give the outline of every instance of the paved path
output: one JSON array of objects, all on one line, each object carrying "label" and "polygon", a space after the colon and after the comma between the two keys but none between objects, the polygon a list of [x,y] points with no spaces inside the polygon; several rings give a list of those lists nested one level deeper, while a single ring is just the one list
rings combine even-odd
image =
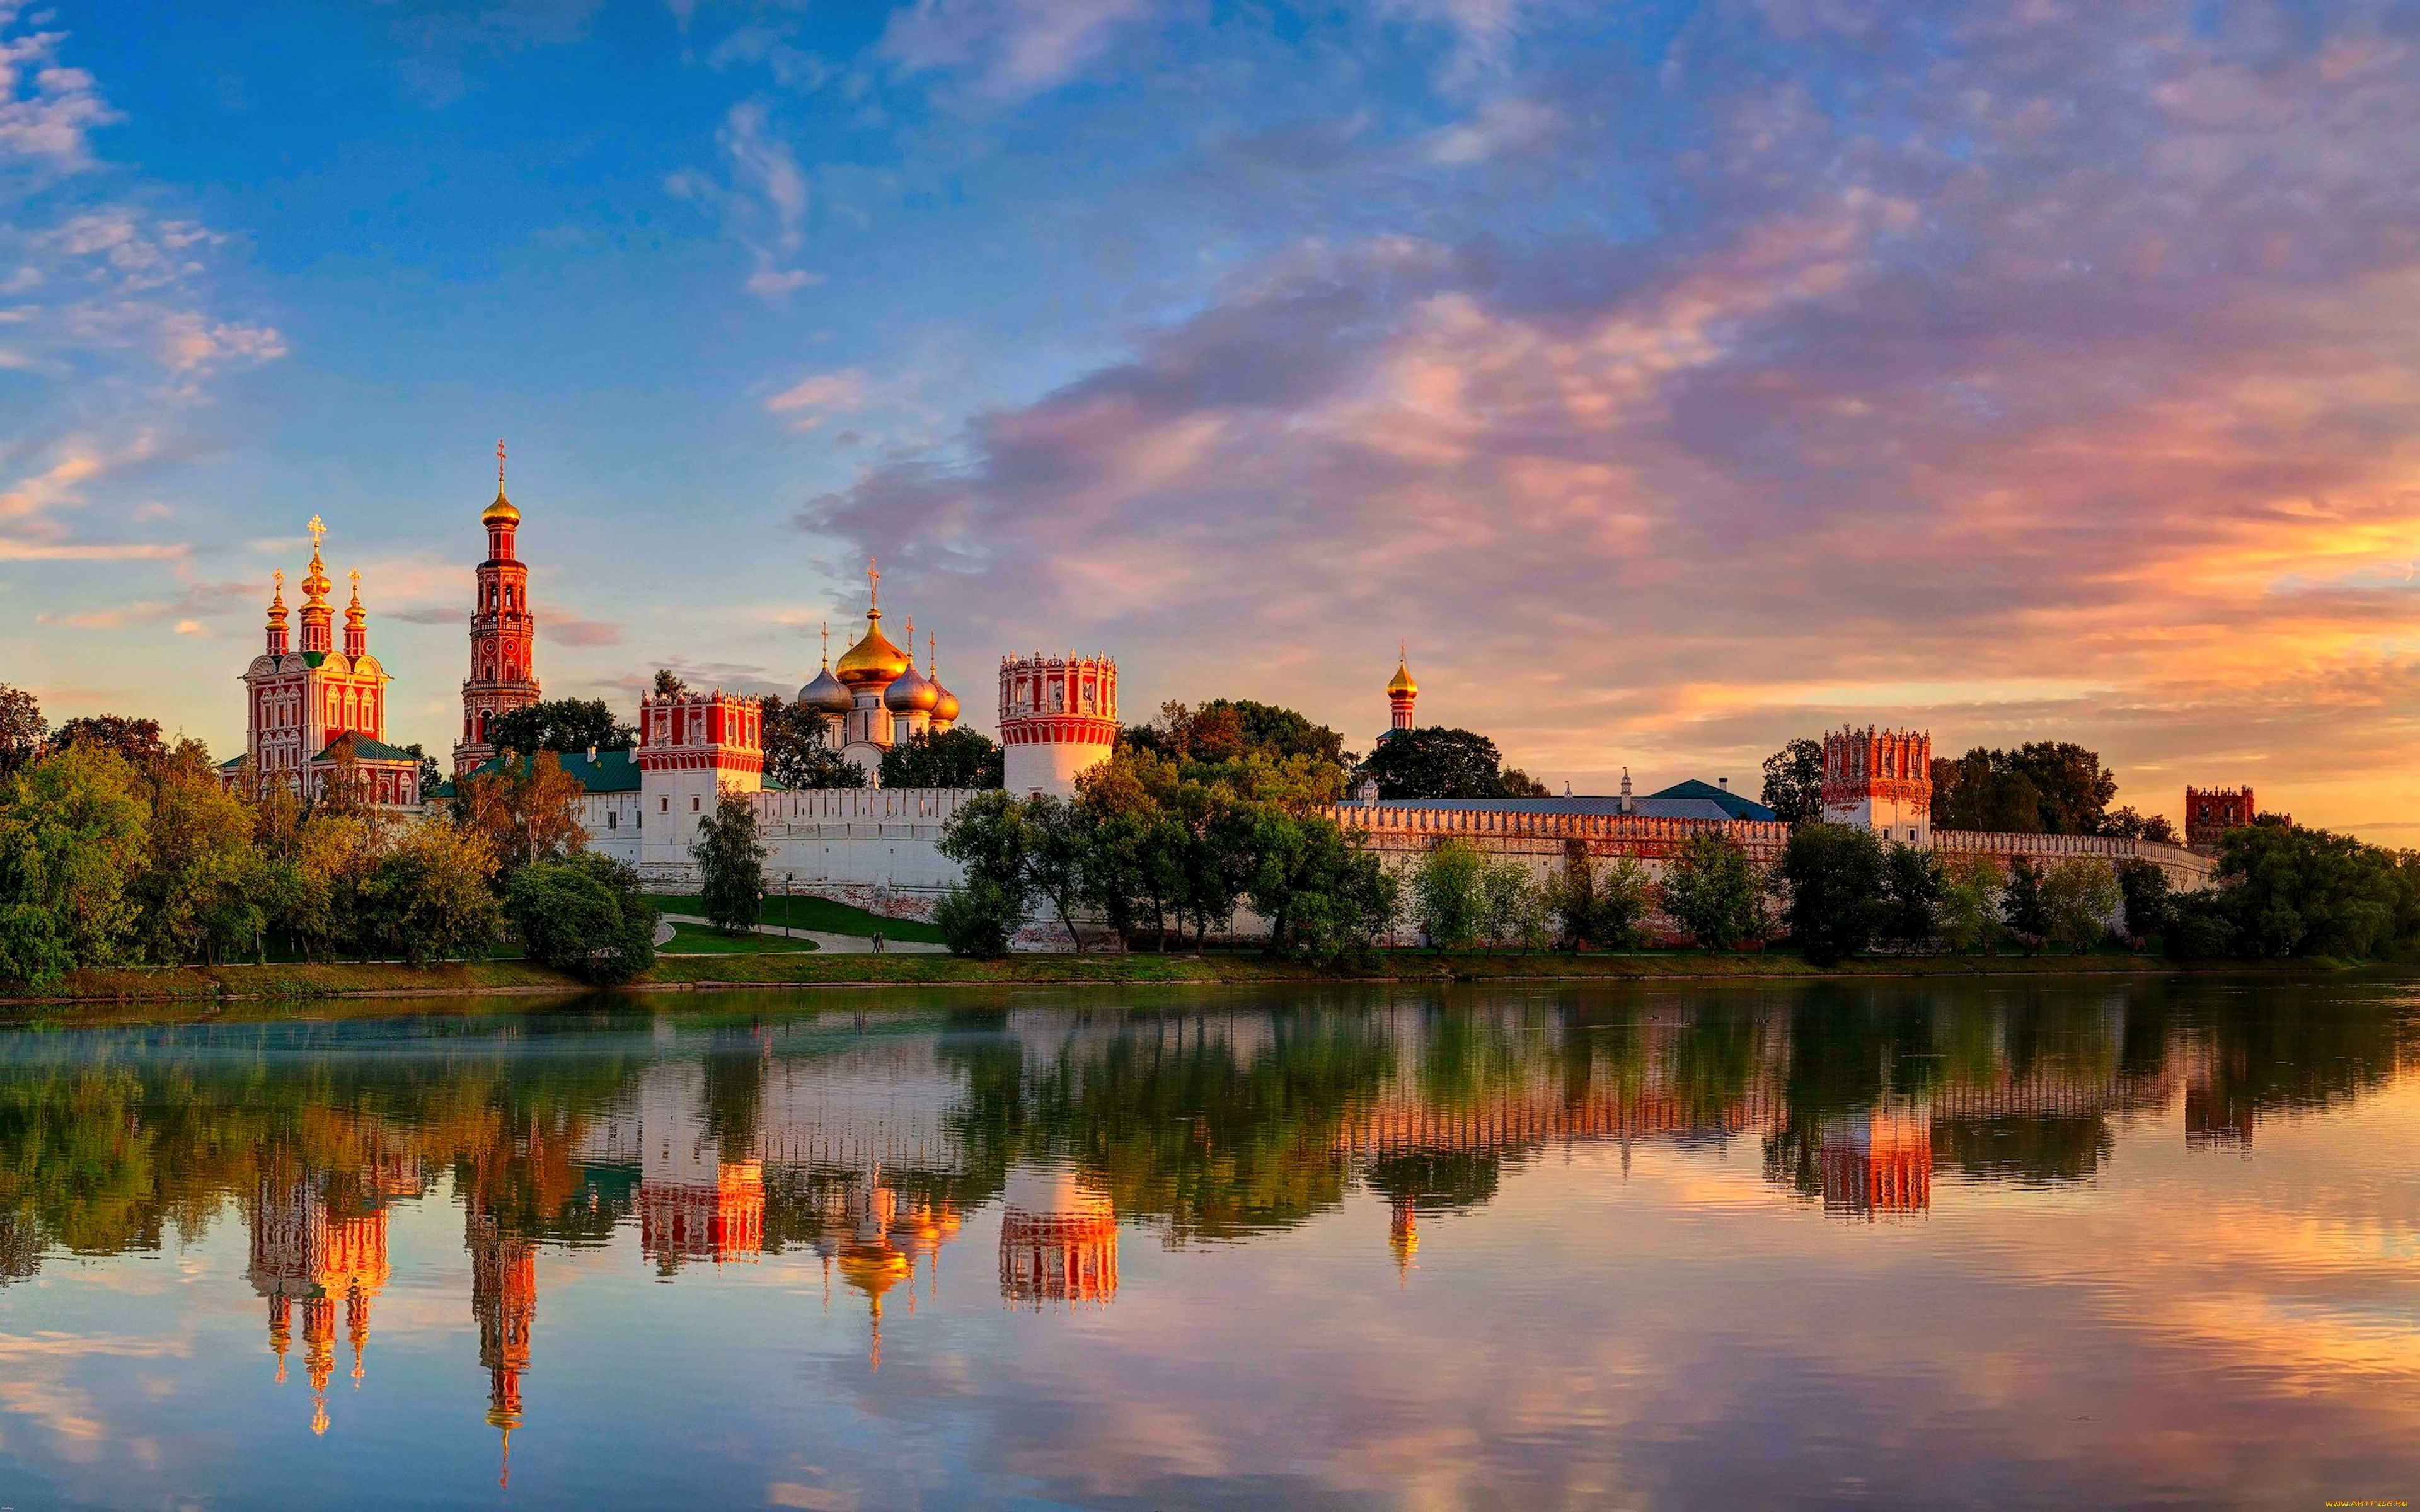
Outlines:
[{"label": "paved path", "polygon": [[[871,937],[759,924],[753,932],[761,935],[769,935],[812,941],[820,951],[843,953],[874,953],[874,943]],[[885,939],[885,952],[901,953],[946,953],[946,947],[940,944]],[[665,913],[659,933],[667,932],[672,924],[680,923],[705,928],[712,927],[708,920],[701,917]]]}]

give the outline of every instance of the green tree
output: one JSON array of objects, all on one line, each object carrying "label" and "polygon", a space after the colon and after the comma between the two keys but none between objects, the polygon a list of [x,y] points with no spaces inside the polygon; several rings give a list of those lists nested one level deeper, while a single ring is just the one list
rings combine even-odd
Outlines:
[{"label": "green tree", "polygon": [[239,796],[225,789],[203,747],[182,740],[175,751],[152,764],[147,777],[150,808],[147,855],[132,889],[140,909],[147,955],[157,962],[218,964],[235,953],[252,954],[268,919],[254,896],[258,891],[260,862],[252,841],[256,817]]},{"label": "green tree", "polygon": [[2136,856],[2126,861],[2118,871],[2126,931],[2133,935],[2144,939],[2164,936],[2172,923],[2172,892],[2165,871],[2155,863]]},{"label": "green tree", "polygon": [[1022,861],[1029,890],[1047,900],[1078,951],[1083,938],[1078,932],[1073,915],[1084,899],[1088,852],[1093,838],[1085,811],[1078,803],[1063,801],[1049,794],[1038,794],[1025,800],[1025,825],[1029,842]]},{"label": "green tree", "polygon": [[138,776],[122,758],[105,748],[73,745],[18,770],[0,791],[0,974],[46,986],[67,968],[117,964],[131,945],[140,918],[131,890],[145,863],[150,807]]},{"label": "green tree", "polygon": [[2108,810],[2118,792],[2118,782],[2094,751],[2069,742],[2031,742],[2008,751],[1977,747],[1957,760],[1936,759],[1932,765],[1934,823],[1939,828],[2028,833],[2102,834],[2114,832]]},{"label": "green tree", "polygon": [[1763,882],[1744,848],[1726,835],[1701,830],[1690,838],[1667,862],[1659,887],[1664,909],[1702,949],[1732,949],[1747,938],[1756,926]]},{"label": "green tree", "polygon": [[1917,946],[1934,938],[1944,882],[1944,866],[1932,851],[1900,841],[1882,847],[1882,871],[1876,930],[1878,937],[1903,946]]},{"label": "green tree", "polygon": [[1788,915],[1791,930],[1809,961],[1826,966],[1869,946],[1884,919],[1885,857],[1871,830],[1862,826],[1803,821],[1792,829],[1781,868],[1791,894]]},{"label": "green tree", "polygon": [[686,681],[668,669],[659,669],[653,678],[652,688],[654,696],[660,698],[676,698],[690,692]]},{"label": "green tree", "polygon": [[504,914],[492,885],[500,868],[495,847],[487,835],[444,817],[421,817],[383,831],[389,842],[356,892],[357,932],[377,953],[397,955],[412,965],[484,954],[500,933]]},{"label": "green tree", "polygon": [[1991,943],[2002,927],[2000,911],[2003,873],[1996,856],[1972,853],[1956,856],[1944,864],[1934,920],[1935,933],[1954,950],[1970,951]]},{"label": "green tree", "polygon": [[690,854],[700,866],[703,881],[703,906],[708,921],[724,934],[737,935],[752,933],[759,920],[766,893],[764,870],[768,851],[761,840],[754,804],[743,794],[726,789],[719,794],[716,812],[700,820]]},{"label": "green tree", "polygon": [[495,716],[488,726],[488,740],[497,750],[534,755],[541,751],[582,752],[593,747],[600,750],[628,750],[637,744],[637,730],[620,721],[604,700],[566,699],[539,702]]},{"label": "green tree", "polygon": [[83,747],[114,751],[139,770],[166,758],[168,753],[158,720],[104,715],[68,719],[55,730],[51,744],[55,748]]},{"label": "green tree", "polygon": [[1291,709],[1247,700],[1218,699],[1194,709],[1173,700],[1164,704],[1153,724],[1123,731],[1121,743],[1171,760],[1220,764],[1258,753],[1277,762],[1299,756],[1340,768],[1346,764],[1342,734]]},{"label": "green tree", "polygon": [[1499,751],[1492,740],[1469,731],[1445,727],[1419,727],[1390,733],[1362,764],[1361,774],[1375,779],[1382,799],[1499,799],[1506,796]]},{"label": "green tree", "polygon": [[2017,856],[2010,867],[2001,895],[2002,917],[2009,931],[2036,944],[2049,937],[2051,920],[2042,894],[2042,875],[2028,857]]},{"label": "green tree", "polygon": [[1544,891],[1537,884],[1528,866],[1515,857],[1489,861],[1479,879],[1481,903],[1480,934],[1490,943],[1537,949],[1547,939],[1549,917]]},{"label": "green tree", "polygon": [[1623,856],[1600,861],[1588,856],[1582,841],[1571,841],[1563,866],[1544,890],[1544,901],[1566,944],[1618,949],[1636,948],[1643,938],[1645,922],[1654,904],[1654,884],[1635,859]]},{"label": "green tree", "polygon": [[1024,904],[1014,891],[990,876],[971,873],[963,885],[945,893],[935,905],[934,921],[952,953],[993,960],[1008,953],[1013,936],[1024,919]]},{"label": "green tree", "polygon": [[1818,740],[1801,737],[1792,739],[1763,761],[1761,801],[1783,822],[1793,824],[1820,822],[1823,816],[1823,748]]},{"label": "green tree", "polygon": [[2112,866],[2102,860],[2075,856],[2053,866],[2041,880],[2040,894],[2049,927],[2046,933],[2049,940],[2082,952],[2106,936],[2122,900],[2120,887]]},{"label": "green tree", "polygon": [[1484,884],[1487,858],[1468,841],[1450,839],[1430,849],[1414,867],[1409,889],[1413,921],[1434,949],[1466,949],[1477,943],[1485,922],[1486,901]]},{"label": "green tree", "polygon": [[48,734],[48,726],[37,699],[31,692],[0,683],[0,779],[4,779],[33,760]]},{"label": "green tree", "polygon": [[2257,824],[2227,832],[2219,866],[2236,949],[2254,956],[2319,954],[2359,959],[2382,955],[2397,941],[2397,926],[2404,882],[2394,856],[2348,836],[2284,825]]},{"label": "green tree", "polygon": [[1275,805],[1261,805],[1252,815],[1255,869],[1245,894],[1255,912],[1269,921],[1268,952],[1330,960],[1367,952],[1392,923],[1399,886],[1367,849],[1358,834],[1345,832],[1326,816],[1296,816]]},{"label": "green tree", "polygon": [[653,966],[659,913],[644,898],[635,868],[594,853],[582,853],[515,872],[507,887],[505,913],[532,960],[597,985],[616,985],[632,980]]},{"label": "green tree", "polygon": [[828,742],[823,716],[802,704],[769,696],[762,700],[762,735],[767,777],[782,787],[794,790],[855,789],[866,787],[869,777],[861,765],[845,758]]},{"label": "green tree", "polygon": [[893,745],[880,759],[880,783],[884,788],[983,789],[1002,787],[1004,777],[1004,752],[978,730],[954,728],[939,733],[919,733],[906,742]]}]

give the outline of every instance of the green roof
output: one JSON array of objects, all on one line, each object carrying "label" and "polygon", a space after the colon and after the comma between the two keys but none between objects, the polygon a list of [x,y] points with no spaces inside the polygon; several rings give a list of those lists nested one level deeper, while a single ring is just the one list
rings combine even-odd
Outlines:
[{"label": "green roof", "polygon": [[300,654],[309,667],[316,668],[320,666],[325,659],[327,654],[323,652],[308,651]]},{"label": "green roof", "polygon": [[356,733],[335,736],[314,761],[335,761],[337,747],[349,741],[355,759],[363,761],[418,763],[420,756]]},{"label": "green roof", "polygon": [[[586,794],[637,792],[640,787],[640,772],[631,750],[600,750],[593,763],[584,751],[554,752],[563,770],[580,779]],[[504,758],[498,755],[464,775],[490,774],[501,771]],[[431,795],[445,797],[454,796],[455,781],[449,779]]]},{"label": "green roof", "polygon": [[1723,788],[1695,779],[1688,779],[1647,796],[1658,799],[1701,799],[1716,803],[1733,819],[1773,821],[1778,816],[1767,807]]}]

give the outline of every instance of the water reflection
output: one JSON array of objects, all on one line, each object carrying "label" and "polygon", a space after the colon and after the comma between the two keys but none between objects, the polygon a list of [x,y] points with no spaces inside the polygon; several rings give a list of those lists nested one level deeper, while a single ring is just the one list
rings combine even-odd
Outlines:
[{"label": "water reflection", "polygon": [[2143,987],[1992,992],[1721,993],[1431,997],[1315,995],[1268,1005],[1207,995],[1109,1009],[1009,1001],[871,1015],[813,998],[738,999],[676,1014],[601,1001],[532,1015],[66,1028],[0,1040],[0,1284],[39,1276],[53,1257],[103,1258],[199,1244],[232,1209],[248,1229],[248,1280],[277,1383],[299,1344],[313,1436],[324,1435],[341,1351],[358,1389],[373,1361],[373,1318],[400,1264],[394,1215],[457,1203],[498,1477],[508,1486],[526,1380],[549,1367],[538,1348],[540,1255],[622,1254],[659,1283],[731,1279],[785,1255],[820,1269],[824,1306],[861,1316],[863,1368],[881,1371],[886,1337],[938,1302],[944,1259],[981,1215],[996,1231],[996,1306],[1060,1323],[1125,1308],[1156,1281],[1121,1273],[1121,1241],[1174,1252],[1268,1243],[1365,1194],[1385,1205],[1364,1240],[1397,1292],[1420,1287],[1422,1223],[1486,1213],[1520,1172],[1553,1153],[1604,1148],[1624,1176],[1638,1147],[1718,1161],[1745,1145],[1773,1211],[1883,1228],[1991,1201],[1993,1188],[2082,1186],[2100,1180],[2127,1132],[2247,1157],[2262,1129],[2350,1105],[2391,1084],[2415,1049],[2410,1003],[2398,989],[2313,990],[2282,1011],[2271,992]]}]

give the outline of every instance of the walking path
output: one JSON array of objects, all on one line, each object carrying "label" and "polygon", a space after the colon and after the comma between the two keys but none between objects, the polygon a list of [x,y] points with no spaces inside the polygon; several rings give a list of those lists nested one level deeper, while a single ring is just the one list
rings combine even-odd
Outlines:
[{"label": "walking path", "polygon": [[[874,953],[874,943],[871,937],[760,924],[754,930],[755,933],[813,941],[820,951],[845,953]],[[946,953],[947,947],[937,943],[905,941],[886,938],[883,949],[888,953]],[[661,915],[659,948],[669,936],[672,924],[687,924],[706,928],[712,927],[708,920],[701,917],[674,914]]]}]

